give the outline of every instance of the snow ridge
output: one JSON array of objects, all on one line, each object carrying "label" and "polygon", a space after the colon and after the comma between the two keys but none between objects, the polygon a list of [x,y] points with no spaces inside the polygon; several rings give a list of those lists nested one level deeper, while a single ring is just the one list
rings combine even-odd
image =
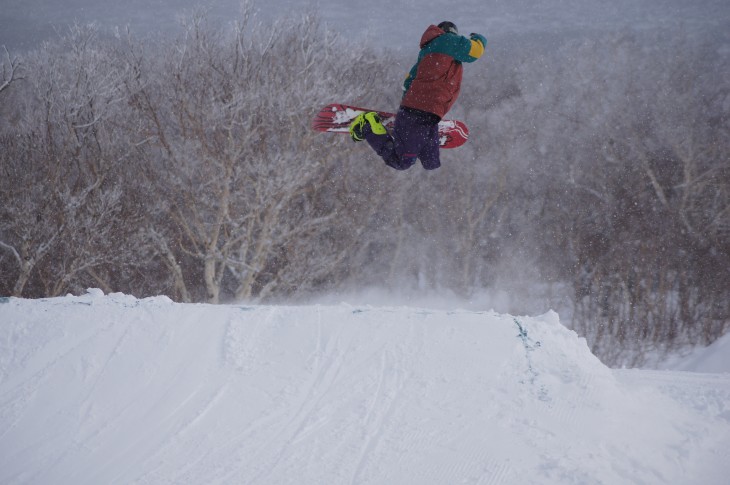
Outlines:
[{"label": "snow ridge", "polygon": [[341,305],[303,307],[177,304],[164,297],[140,299],[125,295],[91,291],[85,295],[42,300],[3,299],[0,308],[0,483],[119,483],[289,483],[400,484],[457,483],[492,484],[529,483],[558,484],[599,483],[723,483],[729,471],[726,450],[730,449],[730,375],[653,371],[614,371],[604,366],[590,352],[584,340],[561,325],[554,311],[534,318],[481,312]]}]

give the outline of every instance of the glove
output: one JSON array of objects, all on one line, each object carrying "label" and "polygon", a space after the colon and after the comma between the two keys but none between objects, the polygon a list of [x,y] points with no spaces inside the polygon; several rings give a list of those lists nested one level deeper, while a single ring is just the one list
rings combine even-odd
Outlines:
[{"label": "glove", "polygon": [[487,44],[487,39],[483,35],[475,33],[471,33],[470,35],[470,39],[474,41],[480,42],[485,49]]}]

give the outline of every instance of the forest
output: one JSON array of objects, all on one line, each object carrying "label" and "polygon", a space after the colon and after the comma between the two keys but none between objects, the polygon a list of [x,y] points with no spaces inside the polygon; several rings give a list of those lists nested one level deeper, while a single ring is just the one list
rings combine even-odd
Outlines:
[{"label": "forest", "polygon": [[628,30],[585,38],[521,38],[488,45],[484,60],[466,67],[461,97],[449,117],[465,120],[471,131],[470,141],[460,149],[442,151],[442,168],[429,173],[417,165],[404,173],[389,169],[366,147],[341,136],[311,131],[310,119],[325,103],[342,102],[391,110],[398,106],[401,80],[415,59],[349,42],[310,14],[263,24],[243,15],[230,30],[211,24],[204,15],[191,15],[179,35],[152,41],[121,31],[106,33],[93,26],[72,26],[56,40],[24,53],[0,51],[0,296],[39,298],[82,292],[91,287],[143,297],[163,294],[181,302],[308,302],[322,295],[378,288],[395,294],[422,293],[476,299],[491,292],[507,293],[517,314],[555,309],[606,364],[639,366],[650,352],[671,352],[689,344],[709,344],[730,328],[730,47],[697,33]]}]

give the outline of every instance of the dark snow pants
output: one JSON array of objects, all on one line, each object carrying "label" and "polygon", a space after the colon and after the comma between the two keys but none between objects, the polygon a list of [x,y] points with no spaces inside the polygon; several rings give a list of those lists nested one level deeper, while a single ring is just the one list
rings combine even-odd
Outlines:
[{"label": "dark snow pants", "polygon": [[405,170],[414,165],[416,159],[420,159],[424,169],[432,170],[440,167],[438,125],[439,117],[434,114],[408,108],[401,107],[396,116],[393,134],[375,135],[369,129],[365,134],[366,140],[378,155],[384,159],[386,165],[398,170]]}]

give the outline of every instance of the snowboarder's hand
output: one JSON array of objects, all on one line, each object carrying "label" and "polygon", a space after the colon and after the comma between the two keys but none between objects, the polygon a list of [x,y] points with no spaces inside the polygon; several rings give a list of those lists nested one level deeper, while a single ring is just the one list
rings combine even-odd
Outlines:
[{"label": "snowboarder's hand", "polygon": [[483,47],[486,47],[487,43],[487,39],[482,35],[477,33],[471,33],[470,35],[470,39],[481,43]]}]

